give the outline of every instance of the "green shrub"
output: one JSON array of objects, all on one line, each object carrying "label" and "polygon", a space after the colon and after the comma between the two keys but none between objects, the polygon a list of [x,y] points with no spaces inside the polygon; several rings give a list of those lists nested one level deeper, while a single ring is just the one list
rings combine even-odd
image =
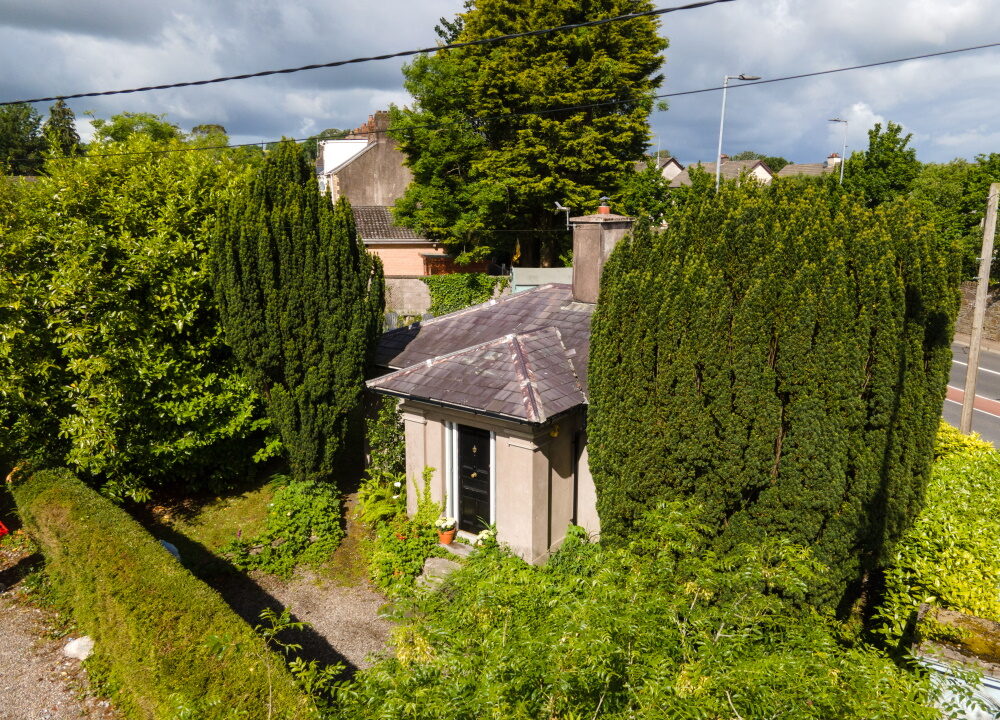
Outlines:
[{"label": "green shrub", "polygon": [[896,667],[887,657],[849,636],[842,627],[802,602],[817,573],[826,572],[804,549],[773,538],[717,555],[705,530],[674,505],[641,523],[630,547],[601,547],[574,532],[548,565],[534,568],[494,545],[475,551],[463,568],[450,575],[439,593],[421,594],[404,607],[408,619],[394,632],[395,655],[358,674],[339,694],[339,718],[393,720],[501,718],[600,718],[637,720],[658,718],[760,718],[854,720],[936,719],[929,681]]},{"label": "green shrub", "polygon": [[1000,564],[996,560],[997,549],[1000,545],[1000,453],[984,450],[982,441],[947,430],[940,435],[945,439],[938,447],[963,448],[960,452],[952,450],[933,465],[925,506],[914,524],[903,536],[888,563],[885,600],[880,612],[886,634],[894,638],[899,636],[913,611],[923,602],[1000,622]]},{"label": "green shrub", "polygon": [[[428,557],[446,554],[438,545],[438,536],[434,524],[442,512],[442,506],[431,499],[429,482],[431,469],[426,467],[423,476],[423,489],[417,488],[417,510],[412,518],[407,516],[405,505],[398,505],[399,499],[383,500],[381,492],[366,491],[364,502],[359,501],[358,516],[372,518],[368,523],[374,534],[365,544],[370,580],[389,596],[402,596],[411,593],[416,579],[420,574]],[[377,476],[370,479],[366,484],[378,482]],[[392,503],[397,503],[395,513],[391,513]],[[399,475],[397,482],[402,482],[403,475]]]},{"label": "green shrub", "polygon": [[435,315],[447,314],[470,306],[486,302],[492,298],[496,292],[504,290],[510,281],[506,276],[493,276],[482,273],[452,273],[421,278],[429,287],[431,298],[430,312]]},{"label": "green shrub", "polygon": [[284,477],[285,484],[278,487],[270,504],[264,530],[261,534],[252,538],[238,538],[221,549],[240,570],[262,570],[285,578],[290,577],[298,564],[316,565],[325,561],[336,549],[344,535],[341,523],[341,506],[336,487],[329,483],[306,480],[290,480]]},{"label": "green shrub", "polygon": [[983,440],[979,434],[974,432],[968,436],[941,419],[936,437],[934,450],[935,460],[955,454],[969,454],[989,452],[995,451],[993,447],[989,442]]},{"label": "green shrub", "polygon": [[850,196],[823,188],[777,183],[768,188],[746,183],[688,203],[661,233],[639,226],[631,238],[618,245],[605,268],[591,336],[589,434],[590,460],[604,540],[624,542],[635,519],[655,500],[693,497],[712,514],[711,523],[722,546],[755,542],[770,533],[810,547],[829,568],[815,591],[815,601],[830,606],[851,598],[845,588],[882,562],[886,551],[911,523],[922,505],[951,360],[950,339],[958,302],[956,253],[918,212],[902,202],[871,211]]},{"label": "green shrub", "polygon": [[[95,639],[95,653],[88,662],[127,717],[146,720],[174,720],[184,708],[203,720],[271,718],[289,720],[316,717],[315,704],[296,687],[284,664],[226,604],[216,592],[191,575],[130,516],[78,480],[68,469],[39,472],[14,485],[13,493],[26,528],[41,545],[59,602],[70,608],[80,630]],[[212,650],[213,639],[223,638],[232,648],[224,662],[218,662]]]}]

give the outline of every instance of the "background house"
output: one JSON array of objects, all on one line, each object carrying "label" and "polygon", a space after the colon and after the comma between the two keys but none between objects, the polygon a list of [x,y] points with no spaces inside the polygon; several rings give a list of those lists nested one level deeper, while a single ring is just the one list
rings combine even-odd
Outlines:
[{"label": "background house", "polygon": [[838,153],[832,153],[823,163],[805,163],[801,164],[791,163],[785,166],[777,173],[777,177],[812,176],[819,176],[834,172],[839,172],[839,167],[842,160]]},{"label": "background house", "polygon": [[[473,533],[495,523],[499,539],[529,562],[540,562],[562,542],[570,522],[599,533],[595,491],[588,464],[586,431],[587,377],[591,317],[597,300],[601,270],[614,245],[630,230],[632,219],[607,213],[573,218],[574,261],[572,283],[545,285],[383,334],[379,343],[376,363],[390,372],[367,383],[371,391],[398,398],[405,426],[407,478],[412,489],[426,467],[434,468],[431,486],[432,498],[445,503],[447,513],[458,519],[460,532]],[[409,493],[410,512],[415,510],[414,492]]]},{"label": "background house", "polygon": [[[722,179],[727,180],[737,179],[744,173],[763,184],[769,184],[775,175],[762,160],[732,160],[726,155],[722,155],[721,169],[720,174]],[[669,187],[691,186],[689,168],[680,170],[669,184]],[[714,178],[716,171],[716,162],[702,163],[695,164]]]}]

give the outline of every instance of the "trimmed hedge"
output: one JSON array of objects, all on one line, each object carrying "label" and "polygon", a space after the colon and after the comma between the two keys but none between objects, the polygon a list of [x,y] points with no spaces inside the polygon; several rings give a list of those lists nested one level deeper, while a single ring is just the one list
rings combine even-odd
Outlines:
[{"label": "trimmed hedge", "polygon": [[[58,597],[71,608],[81,631],[95,639],[95,654],[88,662],[113,693],[115,704],[130,718],[173,720],[186,707],[199,719],[232,718],[287,720],[317,717],[315,705],[298,687],[283,663],[217,593],[188,572],[129,515],[76,478],[68,469],[41,471],[13,485],[12,492],[27,530],[41,545]],[[222,639],[229,647],[221,659],[208,646],[212,635]]]},{"label": "trimmed hedge", "polygon": [[690,498],[705,508],[723,549],[775,535],[811,549],[830,569],[815,590],[814,601],[846,609],[864,572],[877,568],[922,507],[951,360],[950,343],[959,302],[957,254],[916,210],[902,202],[871,211],[850,196],[820,188],[780,183],[765,187],[747,183],[685,206],[662,233],[641,226],[615,249],[604,271],[591,339],[588,427],[590,460],[604,541],[626,543],[637,517],[660,501]]}]

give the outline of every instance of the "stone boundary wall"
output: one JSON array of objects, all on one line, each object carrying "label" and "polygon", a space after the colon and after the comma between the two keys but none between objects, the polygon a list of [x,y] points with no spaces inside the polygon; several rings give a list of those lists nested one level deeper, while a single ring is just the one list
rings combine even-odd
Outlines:
[{"label": "stone boundary wall", "polygon": [[386,288],[385,293],[386,311],[408,316],[421,316],[429,310],[431,303],[430,291],[426,283],[421,280],[420,276],[409,276],[405,277],[389,277],[385,279]]},{"label": "stone boundary wall", "polygon": [[[995,342],[1000,342],[1000,284],[990,286],[987,296],[987,304],[985,316],[983,338],[988,341]],[[961,289],[962,297],[960,310],[956,322],[955,331],[956,335],[970,335],[976,288],[976,283],[972,281],[962,282]]]}]

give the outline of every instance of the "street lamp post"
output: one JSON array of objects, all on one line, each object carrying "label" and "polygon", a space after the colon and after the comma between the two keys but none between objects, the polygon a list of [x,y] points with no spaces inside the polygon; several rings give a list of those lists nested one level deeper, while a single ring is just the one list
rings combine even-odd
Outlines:
[{"label": "street lamp post", "polygon": [[749,81],[760,80],[759,76],[741,74],[736,76],[726,75],[724,78],[722,100],[722,104],[716,166],[716,180],[715,187],[717,192],[720,186],[721,172],[721,163],[723,135],[728,81],[731,79],[737,79],[743,81]]},{"label": "street lamp post", "polygon": [[838,117],[836,118],[829,119],[829,122],[842,123],[844,126],[844,132],[843,153],[840,164],[840,177],[839,181],[841,186],[843,184],[844,172],[844,167],[846,163],[848,126],[848,121]]}]

